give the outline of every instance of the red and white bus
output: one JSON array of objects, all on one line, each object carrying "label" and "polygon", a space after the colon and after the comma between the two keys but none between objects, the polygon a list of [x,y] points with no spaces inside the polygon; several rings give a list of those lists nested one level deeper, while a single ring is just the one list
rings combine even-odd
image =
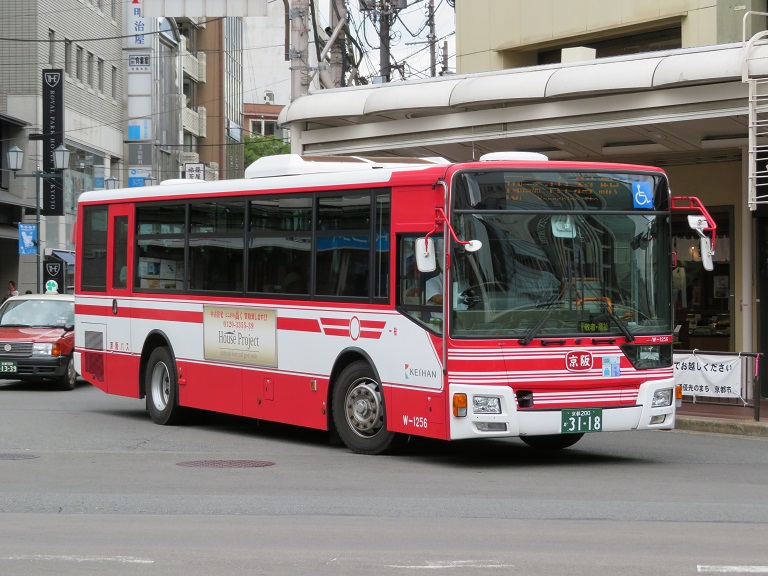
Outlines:
[{"label": "red and white bus", "polygon": [[75,368],[87,380],[107,393],[145,399],[151,418],[158,424],[174,424],[196,408],[336,432],[352,451],[373,455],[388,451],[410,435],[444,439],[519,437],[532,447],[565,448],[587,433],[673,428],[675,416],[672,352],[673,335],[671,215],[674,210],[690,211],[689,224],[702,238],[702,261],[711,261],[714,222],[696,198],[671,199],[666,174],[658,168],[600,163],[551,162],[536,154],[493,154],[465,164],[429,159],[276,156],[261,159],[248,168],[243,179],[209,182],[171,180],[158,186],[87,192],[78,201]]}]

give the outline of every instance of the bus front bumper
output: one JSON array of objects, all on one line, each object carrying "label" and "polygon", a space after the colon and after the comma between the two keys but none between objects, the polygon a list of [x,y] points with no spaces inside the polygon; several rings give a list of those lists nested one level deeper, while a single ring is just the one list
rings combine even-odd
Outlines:
[{"label": "bus front bumper", "polygon": [[[564,410],[583,409],[587,411],[593,408],[599,409],[599,425],[587,432],[602,432],[674,428],[675,414],[674,385],[673,379],[663,379],[643,383],[639,388],[636,401],[628,406],[622,404],[589,406],[582,403],[570,407],[546,408],[537,407],[535,393],[532,408],[518,408],[514,390],[503,386],[479,386],[451,384],[449,388],[451,403],[455,394],[466,394],[468,401],[466,416],[457,416],[452,413],[450,417],[450,440],[487,437],[506,437],[562,434],[564,426]],[[475,396],[499,398],[500,413],[473,413],[473,400]],[[653,406],[653,399],[656,392],[671,389],[671,404],[663,406]]]}]

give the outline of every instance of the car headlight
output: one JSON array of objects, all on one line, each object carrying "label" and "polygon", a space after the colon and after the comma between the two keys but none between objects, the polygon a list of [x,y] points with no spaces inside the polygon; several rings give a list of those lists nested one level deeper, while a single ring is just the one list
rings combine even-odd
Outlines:
[{"label": "car headlight", "polygon": [[500,414],[501,412],[500,397],[484,396],[473,396],[473,413],[478,414]]},{"label": "car headlight", "polygon": [[660,389],[655,391],[652,401],[652,407],[659,407],[670,406],[674,397],[672,388],[667,388],[665,389]]},{"label": "car headlight", "polygon": [[49,343],[33,343],[32,356],[48,356],[52,355],[53,351],[53,344]]}]

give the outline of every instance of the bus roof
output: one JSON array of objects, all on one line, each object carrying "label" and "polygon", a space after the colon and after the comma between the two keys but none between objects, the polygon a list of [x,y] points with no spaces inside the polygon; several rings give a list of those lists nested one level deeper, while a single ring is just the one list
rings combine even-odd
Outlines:
[{"label": "bus roof", "polygon": [[115,190],[97,190],[85,192],[79,196],[79,202],[102,202],[106,201],[148,199],[156,200],[186,195],[291,190],[374,185],[384,185],[391,183],[398,174],[408,174],[407,178],[414,178],[417,174],[426,181],[443,176],[450,168],[459,165],[474,169],[484,166],[505,164],[512,168],[545,168],[552,170],[663,171],[656,167],[635,165],[565,161],[550,161],[542,154],[519,152],[505,152],[485,155],[478,160],[462,163],[452,163],[443,158],[417,158],[381,157],[369,158],[346,156],[303,156],[290,154],[262,157],[248,167],[245,172],[245,178],[239,179],[208,181],[189,179],[172,179],[161,182],[159,186],[126,188]]}]

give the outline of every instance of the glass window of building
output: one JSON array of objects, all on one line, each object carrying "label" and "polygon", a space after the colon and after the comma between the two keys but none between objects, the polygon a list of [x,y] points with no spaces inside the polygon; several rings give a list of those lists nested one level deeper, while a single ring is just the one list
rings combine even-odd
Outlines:
[{"label": "glass window of building", "polygon": [[48,40],[49,38],[49,51],[48,62],[51,66],[55,64],[55,43],[56,39],[55,31],[49,28]]},{"label": "glass window of building", "polygon": [[100,93],[103,93],[104,87],[104,60],[99,57],[97,64],[97,75],[98,89]]},{"label": "glass window of building", "polygon": [[66,75],[71,75],[72,71],[72,41],[68,39],[65,39],[65,61],[64,65]]},{"label": "glass window of building", "polygon": [[81,82],[83,78],[83,60],[84,52],[83,47],[77,45],[76,52],[76,78]]},{"label": "glass window of building", "polygon": [[93,87],[95,83],[94,76],[94,58],[95,60],[94,53],[88,52],[87,59],[87,82],[89,86]]}]

